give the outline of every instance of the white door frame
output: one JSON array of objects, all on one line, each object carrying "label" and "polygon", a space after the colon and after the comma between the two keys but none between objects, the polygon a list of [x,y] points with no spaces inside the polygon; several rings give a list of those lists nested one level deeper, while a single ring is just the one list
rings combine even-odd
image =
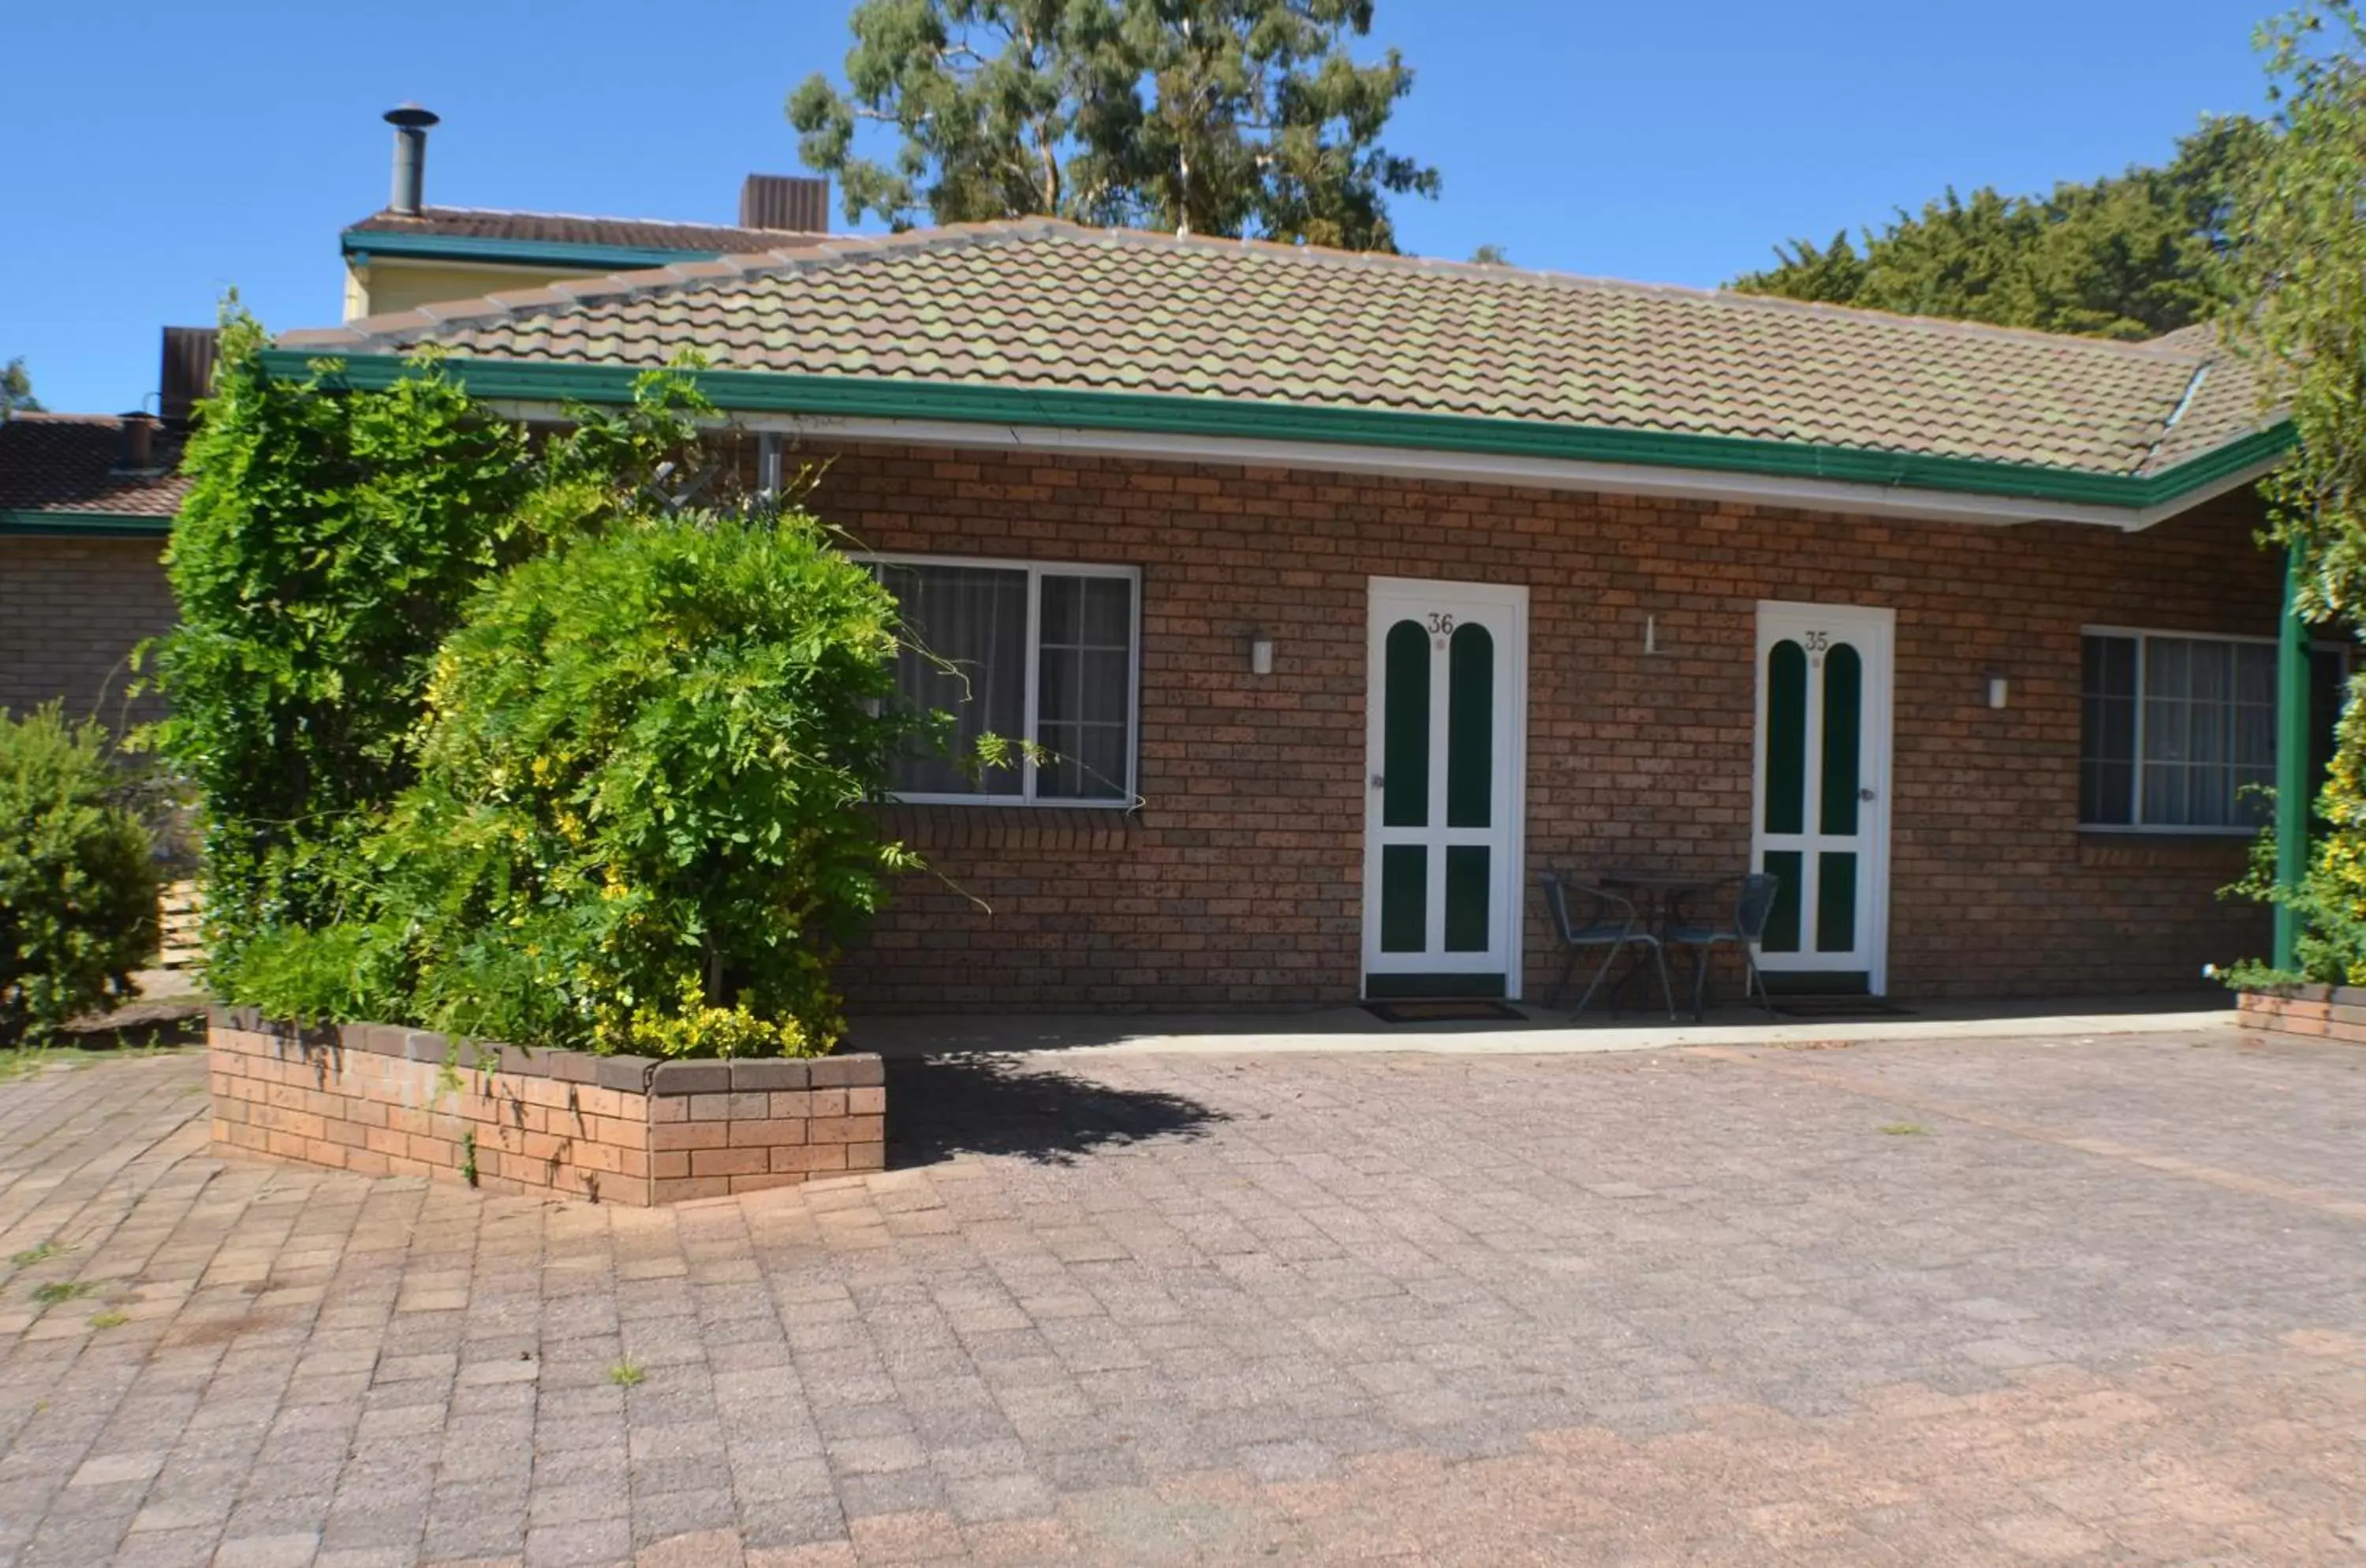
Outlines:
[{"label": "white door frame", "polygon": [[[1528,588],[1521,586],[1373,576],[1367,581],[1367,728],[1363,773],[1366,801],[1363,865],[1363,919],[1359,996],[1374,973],[1453,973],[1448,954],[1381,954],[1379,908],[1381,791],[1370,783],[1380,771],[1382,749],[1385,668],[1380,646],[1386,628],[1395,619],[1456,604],[1478,604],[1504,614],[1508,628],[1498,699],[1499,799],[1504,807],[1494,830],[1503,866],[1490,930],[1502,932],[1505,1000],[1520,999],[1524,965],[1526,779],[1527,703]],[[1442,763],[1447,740],[1444,728],[1434,716],[1432,727],[1433,800],[1443,809]],[[1433,684],[1433,716],[1444,713],[1443,681]],[[1492,972],[1492,961],[1470,973]],[[1436,890],[1442,907],[1443,883]]]},{"label": "white door frame", "polygon": [[[1885,607],[1760,600],[1756,607],[1751,867],[1762,868],[1766,847],[1764,825],[1767,725],[1767,656],[1774,640],[1821,631],[1842,635],[1865,651],[1866,671],[1862,709],[1861,786],[1871,791],[1858,830],[1865,892],[1859,906],[1859,931],[1871,994],[1886,995],[1890,879],[1892,762],[1895,689],[1895,610]],[[1808,861],[1801,873],[1801,953],[1760,955],[1761,967],[1774,973],[1824,968],[1812,950],[1815,866]],[[1821,747],[1808,746],[1804,807],[1809,814],[1820,808]]]}]

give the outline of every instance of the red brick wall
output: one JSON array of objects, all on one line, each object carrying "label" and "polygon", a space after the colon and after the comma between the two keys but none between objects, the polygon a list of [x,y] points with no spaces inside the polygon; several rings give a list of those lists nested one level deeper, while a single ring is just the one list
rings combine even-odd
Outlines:
[{"label": "red brick wall", "polygon": [[[2201,964],[2263,949],[2263,919],[2212,897],[2241,867],[2239,842],[2077,832],[2079,629],[2089,623],[2266,636],[2274,627],[2276,569],[2250,542],[2254,503],[2235,498],[2140,535],[2049,525],[1991,528],[1822,516],[1774,509],[1222,468],[858,448],[833,455],[816,502],[873,548],[1137,565],[1144,576],[1141,814],[902,807],[896,828],[930,855],[937,874],[909,879],[844,978],[858,1008],[1214,1006],[1345,999],[1355,995],[1360,942],[1365,579],[1377,574],[1527,584],[1531,590],[1529,863],[1727,873],[1748,855],[1754,604],[1761,597],[1885,605],[1898,612],[1891,989],[1900,995],[2059,993],[2158,988],[2194,983]],[[120,717],[125,654],[173,618],[154,542],[0,537],[0,706],[53,698]],[[1278,641],[1275,674],[1248,674],[1245,638],[1256,627]],[[1544,983],[1550,956],[1531,899],[1530,987]],[[1992,666],[2012,678],[2008,709],[1987,709],[1981,676]],[[1660,656],[1642,656],[1644,616],[1656,616]]]},{"label": "red brick wall", "polygon": [[161,539],[0,536],[0,708],[19,712],[61,698],[70,716],[96,716],[118,727],[158,716],[160,710],[152,696],[127,702],[130,652],[140,641],[168,630],[177,616],[160,560]]},{"label": "red brick wall", "polygon": [[2315,985],[2292,987],[2289,993],[2243,993],[2238,999],[2238,1021],[2247,1039],[2254,1043],[2268,1039],[2329,1041],[2350,1044],[2366,1044],[2366,990]]},{"label": "red brick wall", "polygon": [[[2253,502],[2237,497],[2138,535],[2067,525],[1984,527],[1810,514],[1782,509],[1235,468],[859,447],[831,454],[813,503],[872,549],[1137,565],[1143,571],[1141,812],[1132,819],[1088,812],[903,807],[891,818],[937,873],[910,878],[843,979],[857,1009],[1245,1005],[1348,999],[1359,981],[1367,577],[1380,575],[1525,584],[1531,590],[1528,863],[1723,874],[1743,869],[1749,848],[1756,601],[1774,599],[1890,606],[1898,615],[1890,989],[1902,997],[2127,991],[2197,984],[2200,965],[2262,949],[2263,918],[2212,897],[2241,867],[2238,840],[2081,835],[2076,827],[2081,626],[2092,624],[2271,636],[2279,597],[2275,566],[2252,545]],[[1533,995],[1553,964],[1532,895],[1527,964]],[[1251,676],[1245,642],[1254,627],[1277,640],[1275,674]],[[1986,707],[1985,672],[2011,678],[2010,707]],[[1656,616],[1659,655],[1643,655],[1645,616]]]},{"label": "red brick wall", "polygon": [[553,1193],[637,1206],[720,1197],[884,1168],[884,1065],[875,1056],[659,1063],[646,1058],[459,1045],[436,1033],[363,1023],[309,1032],[261,1020],[249,1010],[215,1010],[208,1028],[212,1141],[223,1149],[376,1176],[414,1175],[462,1180],[501,1193]]}]

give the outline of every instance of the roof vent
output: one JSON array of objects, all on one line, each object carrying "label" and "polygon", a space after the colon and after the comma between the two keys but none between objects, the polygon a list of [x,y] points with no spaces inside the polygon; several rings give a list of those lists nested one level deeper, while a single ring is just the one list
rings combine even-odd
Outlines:
[{"label": "roof vent", "polygon": [[820,233],[828,231],[828,181],[825,178],[754,174],[746,176],[740,198],[739,227]]},{"label": "roof vent", "polygon": [[413,103],[405,103],[388,112],[382,118],[396,129],[389,210],[399,215],[416,216],[421,212],[423,195],[423,172],[427,130],[439,123],[439,116]]}]

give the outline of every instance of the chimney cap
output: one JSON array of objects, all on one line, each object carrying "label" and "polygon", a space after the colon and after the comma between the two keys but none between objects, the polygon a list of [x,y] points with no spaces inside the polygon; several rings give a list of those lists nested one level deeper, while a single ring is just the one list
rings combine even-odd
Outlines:
[{"label": "chimney cap", "polygon": [[118,457],[109,470],[115,474],[146,476],[160,472],[163,467],[155,455],[154,435],[161,423],[143,410],[132,410],[118,417],[120,434]]},{"label": "chimney cap", "polygon": [[414,102],[405,102],[388,111],[382,117],[387,123],[406,130],[423,130],[440,124],[440,117]]}]

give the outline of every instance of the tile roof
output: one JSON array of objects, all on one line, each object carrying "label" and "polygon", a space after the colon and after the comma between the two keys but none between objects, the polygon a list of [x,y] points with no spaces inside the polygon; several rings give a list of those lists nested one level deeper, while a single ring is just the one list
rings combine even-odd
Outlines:
[{"label": "tile roof", "polygon": [[483,209],[426,207],[415,217],[381,210],[345,230],[347,249],[367,249],[351,236],[377,233],[476,241],[506,241],[648,250],[676,250],[710,255],[760,252],[814,243],[823,236],[794,231]]},{"label": "tile roof", "polygon": [[150,465],[129,473],[118,467],[123,452],[122,419],[115,416],[19,412],[0,423],[0,513],[94,513],[168,521],[176,513],[189,483],[178,471],[182,436],[160,427],[154,433]]},{"label": "tile roof", "polygon": [[2131,344],[1743,296],[1474,265],[1099,230],[1035,220],[830,242],[443,304],[284,339],[312,352],[392,353],[432,342],[465,357],[654,367],[693,347],[719,368],[896,381],[1147,393],[1314,407],[1455,415],[1549,426],[1678,433],[2018,463],[2091,474],[2143,476],[2261,425],[2246,381],[2204,333]]}]

